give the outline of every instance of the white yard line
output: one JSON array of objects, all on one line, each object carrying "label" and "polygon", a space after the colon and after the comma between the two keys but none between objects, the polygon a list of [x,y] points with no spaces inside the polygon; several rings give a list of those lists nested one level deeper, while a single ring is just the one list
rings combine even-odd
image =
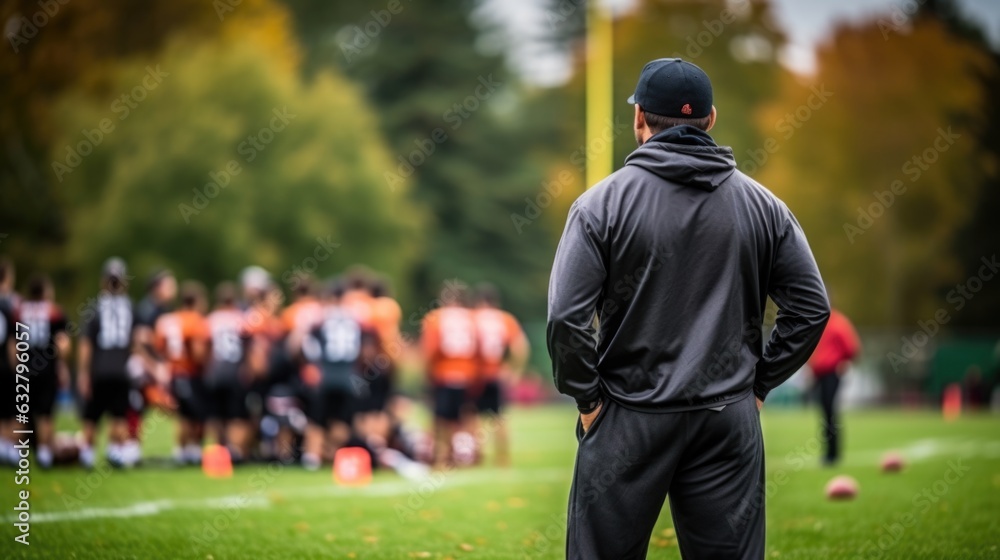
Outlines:
[{"label": "white yard line", "polygon": [[[845,453],[845,459],[838,465],[847,467],[876,466],[887,451],[897,451],[908,463],[918,463],[935,457],[946,456],[953,458],[971,458],[975,457],[992,458],[1000,458],[1000,441],[992,440],[957,438],[927,438],[913,441],[904,446],[888,446],[880,450],[864,450]],[[822,468],[819,462],[820,454],[812,455],[805,454],[796,449],[780,459],[768,462],[768,466],[788,467],[791,463],[786,458],[789,454],[795,458],[795,464],[800,464],[804,460],[804,468],[815,470]]]},{"label": "white yard line", "polygon": [[[138,502],[127,506],[109,507],[87,507],[71,510],[31,513],[31,522],[40,523],[89,520],[107,518],[126,518],[152,516],[175,510],[237,509],[249,507],[258,508],[269,508],[273,502],[265,494],[271,494],[299,499],[319,499],[334,496],[399,496],[414,493],[422,497],[439,491],[461,486],[491,485],[504,482],[543,481],[569,480],[572,472],[569,468],[544,468],[540,469],[501,471],[492,470],[445,472],[431,475],[423,481],[411,481],[396,479],[377,482],[367,486],[355,488],[336,486],[332,483],[320,486],[305,486],[289,488],[269,488],[233,495],[200,499],[166,499]],[[7,523],[17,522],[13,516],[8,515],[4,518]]]}]

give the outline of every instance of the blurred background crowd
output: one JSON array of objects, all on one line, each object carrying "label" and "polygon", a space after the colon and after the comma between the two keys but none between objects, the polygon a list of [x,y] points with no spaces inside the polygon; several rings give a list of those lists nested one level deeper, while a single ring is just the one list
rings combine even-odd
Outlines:
[{"label": "blurred background crowd", "polygon": [[[44,273],[32,276],[24,297],[13,290],[17,271],[9,260],[0,260],[0,373],[6,381],[0,389],[0,462],[18,464],[18,442],[26,437],[36,446],[38,462],[44,469],[60,463],[94,467],[99,425],[107,419],[107,461],[116,468],[131,467],[143,462],[144,423],[153,409],[178,419],[172,461],[179,465],[202,465],[203,449],[224,450],[226,465],[251,460],[278,460],[316,470],[343,448],[365,449],[365,464],[393,468],[405,476],[421,477],[430,465],[440,469],[481,462],[484,444],[495,443],[494,462],[505,466],[509,460],[507,429],[500,414],[507,394],[514,392],[530,350],[519,321],[500,308],[500,294],[491,284],[480,284],[474,291],[460,281],[447,282],[423,319],[419,340],[412,340],[399,330],[403,312],[383,279],[360,265],[323,282],[306,272],[295,276],[289,302],[265,269],[253,265],[240,272],[239,282],[221,281],[210,298],[203,283],[190,279],[179,284],[171,271],[159,268],[147,277],[144,296],[134,305],[128,294],[130,276],[124,260],[114,257],[103,263],[99,289],[75,321],[56,302],[52,283]],[[58,403],[75,410],[83,430],[56,434],[56,416]],[[412,398],[427,402],[432,417],[428,429],[413,422]],[[401,389],[400,366],[413,374]]]}]

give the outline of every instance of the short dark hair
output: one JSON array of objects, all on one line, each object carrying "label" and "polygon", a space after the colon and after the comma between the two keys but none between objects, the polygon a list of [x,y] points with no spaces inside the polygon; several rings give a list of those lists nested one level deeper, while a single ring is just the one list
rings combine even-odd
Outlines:
[{"label": "short dark hair", "polygon": [[671,117],[645,111],[643,111],[647,125],[652,133],[656,134],[662,131],[676,126],[687,125],[693,126],[699,129],[707,131],[711,120],[711,114],[701,118],[681,118]]},{"label": "short dark hair", "polygon": [[162,282],[168,278],[173,276],[173,273],[168,269],[160,268],[154,270],[149,276],[146,287],[147,292],[152,292],[157,289],[161,282]]},{"label": "short dark hair", "polygon": [[460,280],[456,280],[446,281],[441,291],[440,298],[441,303],[445,305],[455,305],[463,307],[470,307],[471,299],[471,292],[467,284]]},{"label": "short dark hair", "polygon": [[216,301],[218,305],[228,307],[236,304],[238,296],[238,290],[236,284],[230,281],[223,281],[216,286],[215,293]]},{"label": "short dark hair", "polygon": [[316,281],[312,274],[304,272],[300,274],[296,274],[292,280],[292,293],[297,296],[301,297],[310,295],[314,292]]},{"label": "short dark hair", "polygon": [[205,301],[206,297],[206,291],[204,285],[197,281],[193,280],[187,280],[180,286],[181,299],[182,307],[189,309],[195,309]]},{"label": "short dark hair", "polygon": [[349,281],[341,277],[336,277],[329,281],[326,286],[324,292],[326,297],[339,300],[344,296],[348,288]]},{"label": "short dark hair", "polygon": [[500,295],[498,290],[494,285],[484,282],[477,285],[476,292],[476,299],[477,303],[484,304],[494,307],[500,307]]},{"label": "short dark hair", "polygon": [[42,301],[49,295],[51,288],[51,281],[48,276],[42,273],[36,273],[29,279],[28,288],[28,298],[33,301]]}]

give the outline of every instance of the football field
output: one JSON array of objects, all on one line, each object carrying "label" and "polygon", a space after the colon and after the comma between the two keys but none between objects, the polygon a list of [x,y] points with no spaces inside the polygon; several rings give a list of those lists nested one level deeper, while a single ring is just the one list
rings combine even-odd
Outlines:
[{"label": "football field", "polygon": [[[13,470],[5,470],[0,486],[3,523],[0,558],[191,558],[209,560],[244,558],[562,558],[566,502],[576,447],[574,435],[575,410],[565,405],[512,410],[509,417],[514,449],[514,467],[500,470],[490,466],[437,473],[422,482],[406,481],[390,473],[377,473],[371,485],[356,490],[334,486],[329,471],[305,472],[296,465],[256,464],[239,467],[232,479],[207,480],[198,469],[149,466],[126,472],[72,468],[41,472],[33,468],[30,477],[30,547],[15,543],[14,511],[16,490]],[[763,417],[767,451],[767,558],[796,559],[841,558],[1000,558],[1000,420],[995,416],[966,416],[950,424],[931,412],[872,411],[846,412],[846,458],[836,469],[819,468],[816,410],[765,410]],[[650,559],[680,557],[666,506],[650,544]],[[849,474],[860,483],[860,494],[851,502],[829,502],[824,497],[824,485],[834,474]],[[171,420],[151,420],[147,454],[168,456],[173,429]],[[889,449],[901,451],[908,463],[900,474],[882,474],[879,468],[880,457]]]}]

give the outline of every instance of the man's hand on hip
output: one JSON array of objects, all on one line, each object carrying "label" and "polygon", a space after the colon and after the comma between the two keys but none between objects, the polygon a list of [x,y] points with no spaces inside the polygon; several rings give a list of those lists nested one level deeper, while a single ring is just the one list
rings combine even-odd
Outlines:
[{"label": "man's hand on hip", "polygon": [[755,396],[758,410],[759,411],[760,411],[763,405],[763,401],[759,398],[756,398]]},{"label": "man's hand on hip", "polygon": [[588,432],[590,428],[600,412],[604,404],[602,403],[589,413],[585,414],[581,413],[580,418],[582,426],[584,433]]}]

